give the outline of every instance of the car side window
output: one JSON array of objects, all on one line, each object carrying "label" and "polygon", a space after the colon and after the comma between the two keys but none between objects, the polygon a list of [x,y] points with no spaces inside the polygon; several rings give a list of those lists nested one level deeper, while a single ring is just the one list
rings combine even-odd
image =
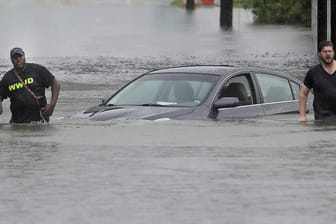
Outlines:
[{"label": "car side window", "polygon": [[277,102],[293,100],[292,90],[291,89],[289,81],[287,79],[273,75],[265,74],[256,74],[257,79],[263,96],[264,102],[265,103]]},{"label": "car side window", "polygon": [[249,105],[254,103],[253,90],[252,92],[250,77],[249,75],[240,75],[235,77],[234,77],[227,81],[224,85],[220,91],[219,96],[219,98],[226,97],[237,97],[239,100],[239,105]]}]

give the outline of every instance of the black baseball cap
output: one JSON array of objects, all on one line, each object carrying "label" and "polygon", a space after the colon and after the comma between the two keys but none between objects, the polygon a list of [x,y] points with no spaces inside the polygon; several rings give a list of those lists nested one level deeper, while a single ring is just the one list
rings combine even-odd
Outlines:
[{"label": "black baseball cap", "polygon": [[24,56],[25,54],[22,48],[17,47],[13,48],[10,52],[10,56],[11,58],[16,54],[20,54],[18,55]]}]

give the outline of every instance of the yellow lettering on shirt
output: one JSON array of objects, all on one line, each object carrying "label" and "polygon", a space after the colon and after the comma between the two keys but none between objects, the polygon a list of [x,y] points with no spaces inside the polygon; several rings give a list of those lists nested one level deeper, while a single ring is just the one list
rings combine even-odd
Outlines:
[{"label": "yellow lettering on shirt", "polygon": [[30,78],[25,79],[24,81],[26,85],[31,84],[34,82],[34,79],[30,77]]},{"label": "yellow lettering on shirt", "polygon": [[[15,83],[14,83],[8,86],[9,91],[14,91],[20,89],[24,87],[23,83],[19,82]],[[34,83],[34,79],[30,77],[30,78],[25,79],[24,82],[26,85]]]}]

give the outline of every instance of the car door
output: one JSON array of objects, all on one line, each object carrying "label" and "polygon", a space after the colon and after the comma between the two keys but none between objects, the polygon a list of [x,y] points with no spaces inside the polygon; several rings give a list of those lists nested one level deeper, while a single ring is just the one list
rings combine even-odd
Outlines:
[{"label": "car door", "polygon": [[261,96],[263,103],[263,108],[265,112],[265,115],[281,114],[292,113],[298,113],[299,109],[298,104],[298,98],[300,87],[298,83],[291,81],[286,78],[275,75],[263,73],[256,73],[255,76],[257,81],[259,85]]},{"label": "car door", "polygon": [[258,101],[256,94],[256,89],[252,81],[251,75],[248,73],[244,74],[240,74],[236,75],[225,82],[219,90],[217,94],[217,99],[224,97],[237,97],[239,100],[239,105],[234,107],[224,108],[217,109],[215,113],[217,119],[239,118],[254,117],[265,115],[262,106]]}]

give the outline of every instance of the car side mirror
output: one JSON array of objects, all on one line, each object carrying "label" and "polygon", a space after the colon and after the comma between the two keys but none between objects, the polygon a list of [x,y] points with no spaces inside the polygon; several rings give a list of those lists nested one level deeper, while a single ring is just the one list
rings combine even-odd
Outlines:
[{"label": "car side mirror", "polygon": [[225,97],[221,98],[214,103],[213,106],[214,109],[226,108],[238,106],[239,104],[239,99],[236,97]]}]

